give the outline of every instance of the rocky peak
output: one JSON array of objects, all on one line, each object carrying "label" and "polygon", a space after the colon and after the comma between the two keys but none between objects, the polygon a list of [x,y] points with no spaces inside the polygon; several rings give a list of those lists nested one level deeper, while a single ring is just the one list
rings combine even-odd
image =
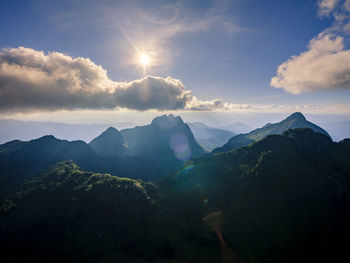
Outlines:
[{"label": "rocky peak", "polygon": [[286,120],[299,120],[306,121],[306,120],[305,116],[301,113],[300,112],[296,112],[292,114],[285,119]]}]

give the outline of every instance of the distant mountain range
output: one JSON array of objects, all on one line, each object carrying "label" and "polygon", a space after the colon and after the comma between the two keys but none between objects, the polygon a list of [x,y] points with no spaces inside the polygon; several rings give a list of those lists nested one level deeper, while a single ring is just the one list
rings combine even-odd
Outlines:
[{"label": "distant mountain range", "polygon": [[31,121],[9,120],[4,119],[0,121],[0,143],[4,143],[13,140],[20,140],[25,141],[35,139],[47,135],[52,135],[57,138],[71,141],[76,140],[82,140],[86,142],[90,142],[94,138],[103,131],[109,127],[113,127],[119,129],[123,129],[133,127],[136,125],[132,123],[122,122],[110,124],[73,124],[53,122],[39,122]]},{"label": "distant mountain range", "polygon": [[303,114],[298,112],[292,114],[288,117],[280,122],[272,124],[270,122],[261,128],[257,129],[245,134],[240,134],[231,138],[226,144],[211,151],[214,153],[224,152],[248,145],[253,142],[259,141],[269,135],[276,134],[281,134],[289,129],[302,128],[309,128],[316,132],[323,134],[330,137],[328,133],[323,129],[316,125],[306,120]]},{"label": "distant mountain range", "polygon": [[[62,139],[70,141],[77,140],[82,140],[88,143],[110,126],[119,130],[135,127],[137,125],[131,122],[119,122],[108,124],[76,124],[53,122],[27,121],[4,119],[0,121],[0,144],[16,139],[26,141],[48,135],[52,135],[59,139]],[[335,121],[327,115],[323,117],[312,116],[313,122],[326,130],[333,139],[333,140],[338,141],[350,137],[350,121],[346,120],[346,117],[340,118],[343,116],[334,116]],[[230,131],[236,134],[247,133],[253,129],[243,122],[234,122],[228,125],[221,125],[217,127],[208,127],[214,129]],[[227,142],[216,141],[216,139],[197,138],[197,134],[193,133],[195,138],[204,148],[208,149],[220,147]]]},{"label": "distant mountain range", "polygon": [[27,142],[16,140],[0,145],[0,193],[7,188],[14,187],[39,174],[55,163],[67,160],[72,160],[85,170],[108,173],[116,176],[140,179],[147,181],[157,181],[163,176],[176,171],[186,161],[194,157],[198,157],[206,153],[195,140],[188,126],[178,117],[164,115],[154,119],[150,125],[142,126],[124,130],[120,132],[111,126],[88,144],[82,141],[72,141],[60,140],[51,135],[44,136]]},{"label": "distant mountain range", "polygon": [[[0,145],[0,162],[1,182],[10,181],[15,185],[23,181],[16,176],[26,171],[24,178],[30,178],[42,172],[51,165],[64,160],[73,160],[84,169],[96,172],[103,172],[118,176],[139,179],[146,181],[157,181],[163,176],[173,173],[182,166],[185,161],[202,156],[206,151],[197,143],[196,139],[201,142],[205,141],[209,149],[215,144],[226,142],[233,133],[223,130],[211,128],[199,123],[185,124],[180,116],[164,115],[154,119],[149,125],[126,129],[119,131],[112,127],[108,128],[88,144],[82,141],[71,141],[59,140],[52,136],[46,136],[27,142],[16,140]],[[323,129],[307,121],[301,113],[294,113],[283,121],[273,124],[268,124],[247,134],[234,135],[223,147],[214,149],[213,153],[223,152],[241,147],[262,139],[270,134],[280,134],[291,128],[309,128],[329,136]],[[189,125],[197,136],[195,140]]]},{"label": "distant mountain range", "polygon": [[346,138],[350,138],[350,121],[339,121],[333,122],[335,121],[331,122],[323,122],[319,124],[331,135],[331,136],[333,140],[338,141],[342,140]]},{"label": "distant mountain range", "polygon": [[241,122],[234,122],[230,124],[223,127],[223,129],[231,131],[237,134],[246,133],[252,130],[252,128],[246,124]]},{"label": "distant mountain range", "polygon": [[210,151],[214,149],[215,148],[223,146],[230,138],[236,135],[235,133],[228,130],[220,129],[218,129],[211,127],[199,122],[195,122],[191,123],[189,122],[187,123],[191,130],[197,142],[206,150]]}]

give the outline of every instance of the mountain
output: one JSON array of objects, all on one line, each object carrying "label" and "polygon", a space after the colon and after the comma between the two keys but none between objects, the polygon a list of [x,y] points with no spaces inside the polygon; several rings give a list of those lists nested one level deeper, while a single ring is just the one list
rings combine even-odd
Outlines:
[{"label": "mountain", "polygon": [[44,171],[50,166],[58,162],[68,160],[72,160],[85,169],[92,171],[109,173],[121,177],[126,177],[138,179],[142,179],[145,181],[155,181],[160,179],[160,172],[154,163],[144,156],[125,156],[121,157],[111,156],[104,156],[96,154],[89,145],[82,141],[72,141],[60,140],[52,136],[45,136],[40,138],[26,142],[16,140],[0,145],[0,196],[17,185],[36,176]]},{"label": "mountain", "polygon": [[226,130],[227,130],[231,131],[237,134],[246,133],[252,130],[252,128],[244,123],[240,122],[235,122],[228,125],[223,128]]},{"label": "mountain", "polygon": [[[168,208],[173,211],[173,219],[181,222],[192,221],[197,218],[207,221],[220,238],[226,252],[236,256],[243,262],[333,262],[340,261],[348,252],[347,245],[350,241],[350,168],[350,139],[335,144],[327,135],[314,132],[310,129],[287,130],[283,135],[271,135],[246,147],[193,160],[183,169],[176,174],[163,180],[160,186],[166,197]],[[190,216],[181,216],[192,209]]]},{"label": "mountain", "polygon": [[[0,145],[0,195],[19,184],[37,175],[55,163],[66,160],[73,160],[83,169],[95,172],[103,172],[118,176],[139,179],[146,181],[157,181],[163,175],[176,171],[183,163],[191,158],[200,156],[205,152],[195,140],[188,126],[178,117],[164,115],[154,119],[150,125],[137,127],[120,132],[111,126],[100,135],[91,141],[89,145],[82,141],[72,141],[60,140],[51,135],[25,142],[17,140]],[[12,185],[7,188],[3,185]]]},{"label": "mountain", "polygon": [[4,199],[0,201],[0,249],[2,262],[144,262],[203,262],[212,263],[221,262],[220,243],[218,239],[202,219],[192,221],[187,226],[171,218],[168,209],[160,196],[159,190],[156,185],[138,180],[117,177],[106,174],[88,172],[81,170],[74,162],[66,161],[57,164],[41,175],[29,181]]},{"label": "mountain", "polygon": [[317,132],[325,135],[330,137],[328,133],[324,130],[318,126],[306,120],[302,113],[298,112],[292,114],[288,117],[280,122],[272,124],[270,122],[261,128],[257,129],[245,134],[240,134],[231,138],[224,146],[217,148],[212,151],[214,153],[223,152],[235,149],[244,146],[262,139],[269,135],[276,134],[281,134],[289,129],[302,128],[309,128]]},{"label": "mountain", "polygon": [[115,127],[119,129],[123,129],[135,126],[133,123],[129,123],[121,122],[110,124],[74,124],[54,122],[45,122],[25,121],[6,119],[2,119],[0,122],[0,143],[4,143],[13,140],[17,139],[21,140],[26,141],[38,138],[47,135],[52,135],[60,139],[64,139],[69,141],[80,140],[87,142],[91,141],[95,137],[110,126]]},{"label": "mountain", "polygon": [[181,166],[183,162],[195,157],[203,155],[205,151],[196,141],[188,125],[184,123],[180,116],[174,116],[170,114],[157,117],[153,119],[150,125],[142,126],[138,126],[134,128],[121,130],[121,132],[128,148],[127,154],[132,156],[139,155],[143,155],[156,163],[161,171],[166,175],[174,171]]},{"label": "mountain", "polygon": [[[150,183],[103,174],[83,171],[72,162],[67,161],[57,164],[45,173],[28,182],[13,195],[8,196],[0,205],[0,241],[2,262],[99,262],[111,262],[111,258],[116,262],[128,262],[133,259],[143,262],[140,254],[146,257],[157,255],[162,256],[161,244],[156,243],[161,239],[158,210],[155,200],[156,187]],[[157,248],[157,253],[153,251]]]},{"label": "mountain", "polygon": [[[0,250],[2,262],[195,262],[243,262],[247,263],[260,262],[339,262],[347,256],[350,239],[350,163],[350,139],[335,143],[326,135],[307,129],[286,130],[282,135],[270,135],[259,141],[232,151],[195,158],[185,163],[181,169],[155,184],[111,175],[84,171],[71,161],[60,162],[46,171],[27,181],[0,198]],[[0,153],[9,152],[20,154],[23,142],[14,141],[0,147]],[[48,137],[34,142],[38,144],[63,144]],[[45,158],[46,151],[32,150],[32,155],[41,158]],[[163,125],[168,128],[173,120],[162,119],[154,125]],[[79,156],[76,144],[73,149],[66,153]],[[23,172],[23,176],[31,170],[29,165]],[[20,157],[30,158],[26,154]]]},{"label": "mountain", "polygon": [[217,147],[221,147],[223,145],[232,137],[236,135],[235,133],[227,130],[213,128],[205,125],[205,124],[198,122],[194,122],[192,123],[188,122],[187,124],[190,128],[197,142],[205,149],[209,151],[210,151]]},{"label": "mountain", "polygon": [[122,155],[126,152],[126,148],[124,144],[124,139],[122,134],[116,129],[112,127],[110,127],[102,133],[97,137],[92,140],[89,144],[92,149],[98,154],[108,156],[118,156]]},{"label": "mountain", "polygon": [[329,122],[322,122],[321,125],[323,127],[328,131],[331,136],[333,140],[338,141],[342,140],[346,138],[350,138],[350,121],[333,121]]}]

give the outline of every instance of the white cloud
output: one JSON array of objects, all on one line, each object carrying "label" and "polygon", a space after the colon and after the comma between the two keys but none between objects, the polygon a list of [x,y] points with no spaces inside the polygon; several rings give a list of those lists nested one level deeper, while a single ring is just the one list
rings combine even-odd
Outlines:
[{"label": "white cloud", "polygon": [[153,76],[148,76],[137,80],[126,82],[115,82],[108,77],[105,69],[95,64],[89,58],[74,58],[58,52],[45,53],[28,48],[21,47],[4,49],[0,53],[0,111],[10,112],[15,111],[77,109],[113,109],[117,107],[139,110],[147,110],[151,109],[162,110],[214,110],[240,109],[242,105],[231,104],[218,99],[203,101],[192,95],[191,91],[186,89],[181,81],[170,77],[165,78]]},{"label": "white cloud", "polygon": [[333,38],[330,34],[322,35],[321,35],[311,40],[309,44],[308,50],[297,56],[293,56],[287,61],[283,63],[278,67],[277,76],[271,79],[271,85],[277,88],[282,88],[291,93],[298,94],[298,93],[307,92],[318,90],[331,90],[341,88],[350,89],[350,51],[344,49],[343,38],[338,36]]},{"label": "white cloud", "polygon": [[322,32],[316,37],[310,40],[307,51],[303,52],[298,55],[293,56],[278,67],[276,76],[271,79],[270,85],[277,88],[282,88],[288,92],[295,94],[320,90],[350,89],[350,50],[346,49],[344,43],[344,38],[350,31],[349,14],[350,0],[343,1],[335,0],[323,0],[318,2],[319,13],[324,16],[332,16],[335,22],[328,28]]}]

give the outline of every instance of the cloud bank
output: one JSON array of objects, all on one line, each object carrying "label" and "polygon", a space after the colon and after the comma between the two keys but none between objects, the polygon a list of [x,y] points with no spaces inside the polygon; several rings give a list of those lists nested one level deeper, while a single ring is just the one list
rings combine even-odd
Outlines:
[{"label": "cloud bank", "polygon": [[218,99],[203,101],[192,95],[191,91],[186,89],[181,81],[170,77],[166,78],[151,76],[128,82],[115,82],[108,77],[105,69],[95,64],[89,58],[74,58],[58,52],[51,52],[46,54],[42,51],[38,51],[28,48],[21,47],[3,49],[0,53],[0,111],[5,112],[39,110],[107,109],[124,108],[138,110],[217,110],[240,109],[248,106],[228,103]]},{"label": "cloud bank", "polygon": [[276,88],[282,88],[288,92],[296,94],[321,90],[350,89],[350,50],[345,48],[344,39],[350,31],[350,0],[343,1],[337,0],[323,0],[318,2],[319,12],[320,16],[328,16],[332,15],[334,19],[334,24],[329,28],[322,32],[316,37],[310,40],[307,51],[292,57],[278,67],[276,76],[272,78],[270,84]]}]

